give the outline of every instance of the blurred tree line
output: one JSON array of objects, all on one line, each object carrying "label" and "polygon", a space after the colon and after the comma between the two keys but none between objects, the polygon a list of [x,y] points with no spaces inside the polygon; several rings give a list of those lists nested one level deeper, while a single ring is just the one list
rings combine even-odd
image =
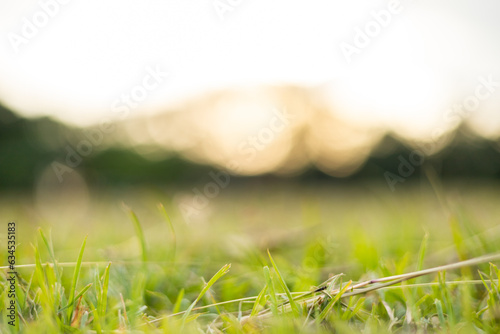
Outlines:
[{"label": "blurred tree line", "polygon": [[[374,150],[372,155],[358,171],[343,180],[361,180],[374,179],[397,183],[420,177],[422,165],[432,165],[441,179],[461,178],[480,179],[500,179],[500,143],[475,136],[463,124],[455,133],[452,141],[436,155],[419,160],[414,150],[400,140],[388,134]],[[62,148],[66,146],[65,139],[72,133],[80,130],[63,124],[46,117],[30,119],[20,117],[4,106],[0,105],[0,190],[17,189],[28,189],[32,187],[41,171],[62,158],[66,153]],[[161,159],[150,160],[126,146],[115,146],[99,150],[84,158],[76,168],[90,184],[113,185],[121,184],[176,183],[191,182],[204,179],[214,167],[195,164],[174,154],[168,155]],[[322,182],[335,179],[317,170],[313,165],[293,179],[299,181],[312,181],[317,180]],[[273,176],[265,175],[252,178],[273,178]],[[238,180],[245,177],[233,177]]]}]

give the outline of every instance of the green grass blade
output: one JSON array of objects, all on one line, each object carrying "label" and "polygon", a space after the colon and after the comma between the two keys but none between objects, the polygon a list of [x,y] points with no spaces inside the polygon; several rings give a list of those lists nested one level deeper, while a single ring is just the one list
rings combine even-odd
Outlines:
[{"label": "green grass blade", "polygon": [[439,285],[441,294],[441,298],[443,301],[446,311],[448,323],[451,327],[455,324],[455,320],[453,304],[451,296],[449,287],[445,284],[446,280],[446,272],[443,272],[438,274]]},{"label": "green grass blade", "polygon": [[98,301],[99,300],[102,294],[102,282],[100,278],[99,271],[98,267],[96,267],[94,271],[94,275],[93,279],[94,281],[95,293],[97,297]]},{"label": "green grass blade", "polygon": [[47,287],[52,299],[54,302],[54,310],[57,310],[59,306],[58,303],[59,299],[60,291],[59,287],[61,286],[58,280],[56,275],[54,266],[48,265],[47,264],[44,268]]},{"label": "green grass blade", "polygon": [[147,261],[147,249],[146,242],[142,228],[138,218],[134,212],[129,208],[125,205],[124,206],[124,207],[133,223],[135,228],[136,234],[138,238],[140,243],[142,256],[141,257],[143,262],[146,263]]},{"label": "green grass blade", "polygon": [[437,312],[441,327],[444,329],[446,328],[446,323],[442,306],[441,301],[437,299],[435,299],[435,304]]},{"label": "green grass blade", "polygon": [[26,288],[26,292],[25,297],[23,302],[26,306],[30,298],[29,292],[30,290],[31,292],[33,279],[35,275],[35,272],[32,272],[30,279]]},{"label": "green grass blade", "polygon": [[103,280],[102,293],[100,298],[100,302],[98,306],[99,308],[99,314],[101,318],[104,318],[106,312],[107,304],[107,297],[109,284],[109,280],[111,261],[106,268],[103,276]]},{"label": "green grass blade", "polygon": [[194,321],[202,314],[193,314],[188,317],[186,319],[184,324],[186,324],[190,322]]},{"label": "green grass blade", "polygon": [[177,249],[176,242],[176,235],[174,227],[166,210],[164,206],[160,203],[158,206],[160,211],[163,215],[166,221],[171,233],[172,248],[171,259],[173,263],[175,261],[176,253],[176,247]]},{"label": "green grass blade", "polygon": [[186,321],[192,309],[211,287],[214,283],[228,272],[231,266],[231,264],[226,264],[204,285],[204,287],[198,296],[195,300],[188,308],[184,314],[181,320],[181,327],[184,327]]},{"label": "green grass blade", "polygon": [[[88,235],[87,237],[86,235],[81,246],[79,254],[77,260],[73,275],[73,277],[70,289],[68,305],[73,305],[75,298],[74,296],[76,289],[80,273],[82,260],[86,243]],[[71,306],[68,311],[68,320],[70,320],[73,312],[73,307]]]},{"label": "green grass blade", "polygon": [[478,272],[478,273],[482,282],[488,293],[492,292],[491,291],[483,276],[484,275],[486,274],[482,273],[479,269]]},{"label": "green grass blade", "polygon": [[74,300],[76,301],[77,300],[84,295],[87,291],[87,290],[94,284],[90,283],[88,284],[76,295]]},{"label": "green grass blade", "polygon": [[75,301],[77,300],[86,293],[89,288],[94,284],[90,283],[89,283],[76,295],[72,302],[59,310],[58,313],[60,313],[72,306],[73,306]]},{"label": "green grass blade", "polygon": [[42,265],[41,260],[40,254],[37,247],[33,246],[34,251],[35,255],[35,275],[42,292],[41,296],[41,300],[45,303],[45,308],[52,310],[53,300],[52,302],[52,297],[49,291],[45,277],[45,273]]},{"label": "green grass blade", "polygon": [[349,288],[353,281],[349,281],[335,296],[335,297],[330,299],[328,303],[322,311],[319,316],[318,319],[320,321],[324,320],[333,307],[336,303],[342,296],[345,291]]},{"label": "green grass blade", "polygon": [[174,306],[173,313],[178,313],[180,310],[181,305],[183,297],[184,297],[185,292],[184,288],[182,288],[178,295]]},{"label": "green grass blade", "polygon": [[349,313],[346,312],[347,314],[344,320],[349,320],[353,317],[356,316],[363,306],[364,303],[366,299],[366,297],[361,297],[356,303],[352,309],[353,310],[349,310]]},{"label": "green grass blade", "polygon": [[300,316],[300,311],[298,306],[294,300],[290,291],[280,272],[271,255],[268,249],[268,255],[272,264],[273,268],[274,268],[279,281],[288,298],[292,311],[293,312],[295,316]]},{"label": "green grass blade", "polygon": [[267,291],[267,284],[266,284],[257,297],[257,298],[254,303],[250,316],[254,316],[258,313],[260,304],[262,299],[265,295]]},{"label": "green grass blade", "polygon": [[277,302],[275,290],[274,285],[269,268],[268,266],[264,266],[263,270],[266,282],[266,284],[269,290],[269,294],[271,301],[270,306],[272,314],[276,316],[278,315],[278,311],[277,306],[278,308],[278,302]]},{"label": "green grass blade", "polygon": [[38,230],[41,237],[48,251],[54,265],[54,267],[56,278],[57,281],[60,282],[58,267],[53,248],[52,242],[47,239],[44,234],[42,229],[40,227]]},{"label": "green grass blade", "polygon": [[97,334],[102,334],[101,319],[100,321],[99,311],[98,311],[90,300],[86,299],[87,303],[89,306],[92,312],[93,318],[94,318],[92,322],[94,326],[94,328]]},{"label": "green grass blade", "polygon": [[419,251],[417,266],[417,269],[415,270],[419,271],[423,269],[423,265],[426,252],[428,243],[429,234],[426,232],[425,232]]}]

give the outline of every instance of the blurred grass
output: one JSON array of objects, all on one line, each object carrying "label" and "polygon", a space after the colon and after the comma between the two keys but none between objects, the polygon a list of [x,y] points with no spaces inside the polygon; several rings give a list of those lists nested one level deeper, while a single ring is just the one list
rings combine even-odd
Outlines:
[{"label": "blurred grass", "polygon": [[[344,332],[365,330],[373,333],[402,331],[441,332],[470,331],[496,333],[500,330],[498,269],[488,263],[412,280],[396,288],[376,290],[362,295],[335,299],[322,294],[325,302],[309,309],[297,296],[317,287],[334,275],[344,273],[342,288],[347,288],[346,283],[405,273],[500,251],[500,228],[498,224],[500,187],[493,185],[469,185],[449,184],[437,191],[425,185],[407,187],[405,191],[391,193],[382,185],[366,184],[348,187],[338,187],[285,185],[272,188],[231,186],[209,202],[192,222],[186,222],[178,208],[184,192],[154,188],[96,191],[84,216],[59,216],[48,222],[39,212],[29,195],[1,196],[0,207],[7,217],[17,222],[17,265],[35,264],[17,268],[20,276],[17,291],[20,327],[24,333],[92,332],[127,331],[177,333],[220,331],[231,333]],[[6,322],[5,307],[0,310],[0,331],[6,333],[15,332]],[[2,275],[0,301],[7,306],[6,276]],[[291,313],[282,314],[285,309],[282,303],[291,302]],[[261,316],[264,309],[270,308],[273,316]],[[126,203],[133,211],[123,210],[122,202]],[[207,305],[234,300],[234,302],[213,306]],[[157,206],[159,201],[165,205],[165,211]],[[6,231],[1,231],[4,245]]]}]

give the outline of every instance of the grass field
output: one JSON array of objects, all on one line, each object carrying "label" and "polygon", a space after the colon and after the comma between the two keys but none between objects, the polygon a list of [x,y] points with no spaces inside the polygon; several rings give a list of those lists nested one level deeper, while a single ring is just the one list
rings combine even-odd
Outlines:
[{"label": "grass field", "polygon": [[[213,199],[191,222],[186,222],[178,207],[180,197],[177,191],[160,188],[97,190],[91,191],[88,203],[73,203],[73,207],[40,207],[40,203],[23,194],[4,194],[0,201],[3,219],[2,242],[1,308],[0,333],[73,333],[350,333],[500,333],[499,257],[482,258],[465,266],[452,265],[461,261],[500,253],[500,188],[498,184],[472,182],[468,184],[452,183],[433,189],[427,184],[406,185],[393,193],[383,184],[363,184],[348,186],[318,185],[230,186]],[[16,221],[16,326],[9,325],[9,287],[7,261],[7,224],[9,219]],[[449,271],[432,271],[420,277],[403,276],[401,282],[374,280],[452,263]]]}]

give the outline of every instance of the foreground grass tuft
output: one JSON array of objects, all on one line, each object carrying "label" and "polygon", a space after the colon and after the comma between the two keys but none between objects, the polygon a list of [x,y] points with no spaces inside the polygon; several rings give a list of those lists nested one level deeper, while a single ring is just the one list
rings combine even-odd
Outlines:
[{"label": "foreground grass tuft", "polygon": [[[219,234],[209,226],[198,235],[186,233],[185,228],[173,224],[164,207],[159,205],[161,215],[157,224],[149,225],[140,223],[137,215],[130,209],[126,209],[131,222],[124,244],[107,245],[93,240],[94,236],[74,238],[74,250],[62,247],[57,235],[40,230],[34,238],[32,248],[18,247],[18,277],[16,289],[17,328],[7,325],[5,307],[1,309],[0,333],[113,333],[344,333],[356,332],[383,333],[470,333],[500,333],[499,237],[491,232],[484,233],[460,214],[453,213],[440,230],[402,230],[410,242],[400,242],[392,236],[385,238],[390,229],[379,229],[370,236],[353,233],[348,247],[339,239],[301,232],[295,238],[265,243],[265,248],[254,243],[244,246],[227,234]],[[6,275],[0,277],[0,299],[4,306],[9,304]],[[373,255],[362,253],[374,248],[381,255],[374,260]],[[440,240],[446,233],[451,244]],[[377,239],[384,240],[386,248],[377,243]],[[160,240],[152,241],[157,234],[164,236]],[[58,261],[61,257],[67,261],[71,257],[74,262]]]}]

